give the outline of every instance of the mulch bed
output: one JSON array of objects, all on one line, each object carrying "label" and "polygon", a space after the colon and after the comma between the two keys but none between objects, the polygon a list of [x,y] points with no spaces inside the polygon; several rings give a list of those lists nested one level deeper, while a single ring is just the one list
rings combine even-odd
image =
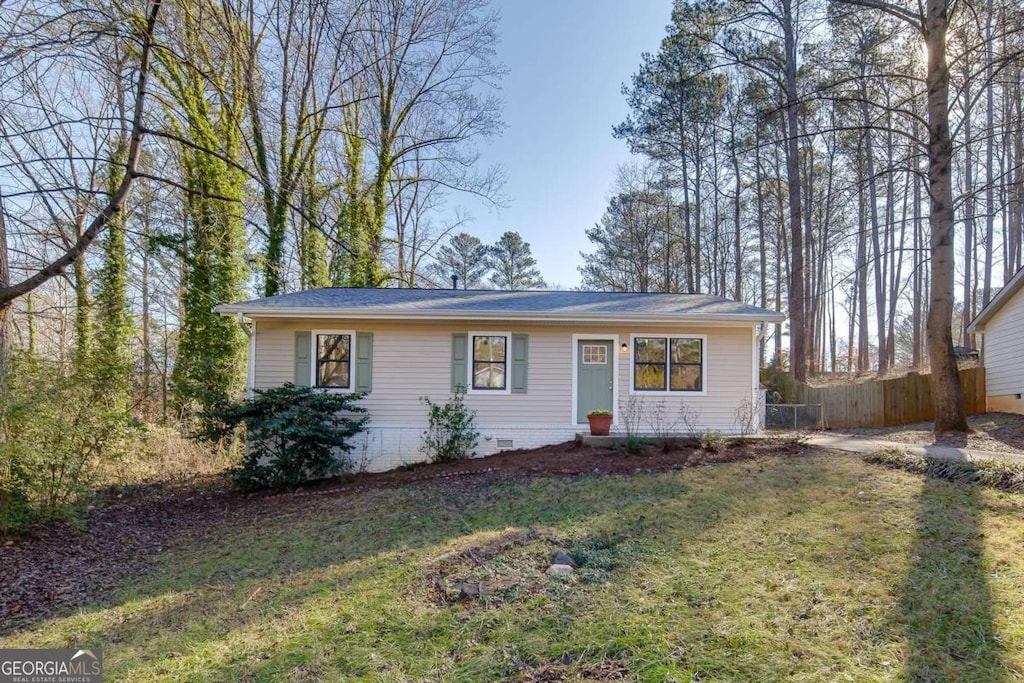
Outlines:
[{"label": "mulch bed", "polygon": [[441,464],[421,464],[403,469],[319,482],[299,491],[279,494],[245,494],[230,490],[224,478],[201,478],[187,485],[152,484],[127,488],[98,497],[78,526],[57,522],[38,527],[26,536],[0,544],[0,633],[13,631],[85,604],[104,603],[124,578],[142,573],[157,554],[167,551],[170,546],[215,530],[257,522],[261,514],[279,514],[286,511],[317,512],[310,499],[343,495],[354,492],[431,481],[464,481],[468,477],[497,477],[522,480],[537,476],[622,475],[659,472],[686,467],[748,459],[763,455],[794,455],[804,450],[794,441],[741,442],[716,453],[685,447],[666,452],[654,447],[635,453],[578,446],[573,442],[531,450],[505,452],[491,457]]}]

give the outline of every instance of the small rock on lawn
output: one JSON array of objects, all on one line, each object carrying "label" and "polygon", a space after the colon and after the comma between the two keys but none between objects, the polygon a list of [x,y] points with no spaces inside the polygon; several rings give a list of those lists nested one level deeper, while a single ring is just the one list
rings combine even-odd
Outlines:
[{"label": "small rock on lawn", "polygon": [[553,555],[552,562],[553,565],[567,565],[574,568],[578,566],[572,557],[564,551],[560,550]]},{"label": "small rock on lawn", "polygon": [[552,564],[546,571],[547,575],[552,576],[564,576],[571,575],[574,571],[573,567],[567,564]]}]

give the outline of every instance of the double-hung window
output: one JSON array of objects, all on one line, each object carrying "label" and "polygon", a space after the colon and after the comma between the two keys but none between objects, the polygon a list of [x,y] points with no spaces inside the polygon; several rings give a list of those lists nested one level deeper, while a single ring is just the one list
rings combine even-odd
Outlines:
[{"label": "double-hung window", "polygon": [[315,363],[314,368],[314,384],[318,387],[341,389],[352,389],[353,385],[352,359],[354,334],[350,332],[317,332],[314,338]]},{"label": "double-hung window", "polygon": [[703,337],[676,336],[636,336],[633,340],[634,345],[633,364],[633,391],[638,392],[703,392],[705,379],[704,350],[705,341]]},{"label": "double-hung window", "polygon": [[500,392],[507,391],[508,383],[508,349],[509,335],[505,334],[479,333],[471,333],[470,338],[470,344],[472,356],[470,370],[470,390],[475,391],[493,391]]}]

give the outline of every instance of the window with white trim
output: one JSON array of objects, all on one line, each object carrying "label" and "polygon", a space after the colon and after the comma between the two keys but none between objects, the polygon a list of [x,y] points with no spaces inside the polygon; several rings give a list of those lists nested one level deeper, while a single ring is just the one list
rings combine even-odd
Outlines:
[{"label": "window with white trim", "polygon": [[704,392],[704,339],[700,337],[674,336],[636,336],[634,340],[633,369],[633,390],[639,392]]},{"label": "window with white trim", "polygon": [[347,333],[316,333],[315,338],[315,386],[327,388],[351,389],[353,385],[352,370],[353,334]]},{"label": "window with white trim", "polygon": [[506,391],[508,383],[508,336],[493,334],[471,334],[470,339],[471,353],[472,357],[470,369],[471,379],[470,389],[477,391]]}]

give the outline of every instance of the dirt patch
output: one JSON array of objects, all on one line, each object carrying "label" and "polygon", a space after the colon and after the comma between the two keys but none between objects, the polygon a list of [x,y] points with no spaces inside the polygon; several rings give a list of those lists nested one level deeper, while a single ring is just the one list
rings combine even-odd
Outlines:
[{"label": "dirt patch", "polygon": [[571,662],[574,655],[570,654],[565,656],[558,662],[534,668],[523,665],[518,666],[522,672],[521,676],[518,680],[524,683],[563,683],[568,681],[581,682],[619,681],[631,679],[629,668],[625,664],[615,661],[607,661],[591,664],[584,662],[578,664],[564,663]]},{"label": "dirt patch", "polygon": [[934,436],[932,423],[919,423],[894,427],[845,429],[834,432],[922,446],[932,444],[1006,453],[1024,454],[1024,416],[1010,413],[991,412],[968,417],[968,422],[974,432],[966,435],[947,434],[938,438]]},{"label": "dirt patch", "polygon": [[[570,443],[448,464],[425,464],[378,474],[362,474],[347,480],[328,480],[288,494],[243,494],[230,490],[222,477],[199,479],[186,485],[153,484],[128,488],[101,498],[87,511],[80,525],[56,523],[40,526],[22,538],[0,544],[0,633],[11,631],[82,605],[106,602],[126,577],[139,574],[158,556],[174,544],[205,535],[229,533],[230,527],[257,524],[262,515],[316,515],[319,509],[309,498],[337,496],[363,490],[402,486],[428,481],[465,485],[472,476],[523,479],[539,476],[620,475],[657,472],[752,458],[762,455],[788,455],[802,451],[794,441],[774,440],[734,444],[716,454],[689,447],[667,452],[652,448],[629,456],[621,451],[583,447]],[[506,539],[495,549],[470,549],[454,562],[463,567],[486,561],[489,553],[525,548],[529,540]]]},{"label": "dirt patch", "polygon": [[459,602],[481,600],[484,604],[495,602],[494,597],[515,587],[536,583],[540,575],[539,570],[542,561],[536,552],[536,542],[542,540],[540,534],[533,530],[509,529],[476,542],[464,544],[427,562],[425,567],[428,601],[438,606]]}]

